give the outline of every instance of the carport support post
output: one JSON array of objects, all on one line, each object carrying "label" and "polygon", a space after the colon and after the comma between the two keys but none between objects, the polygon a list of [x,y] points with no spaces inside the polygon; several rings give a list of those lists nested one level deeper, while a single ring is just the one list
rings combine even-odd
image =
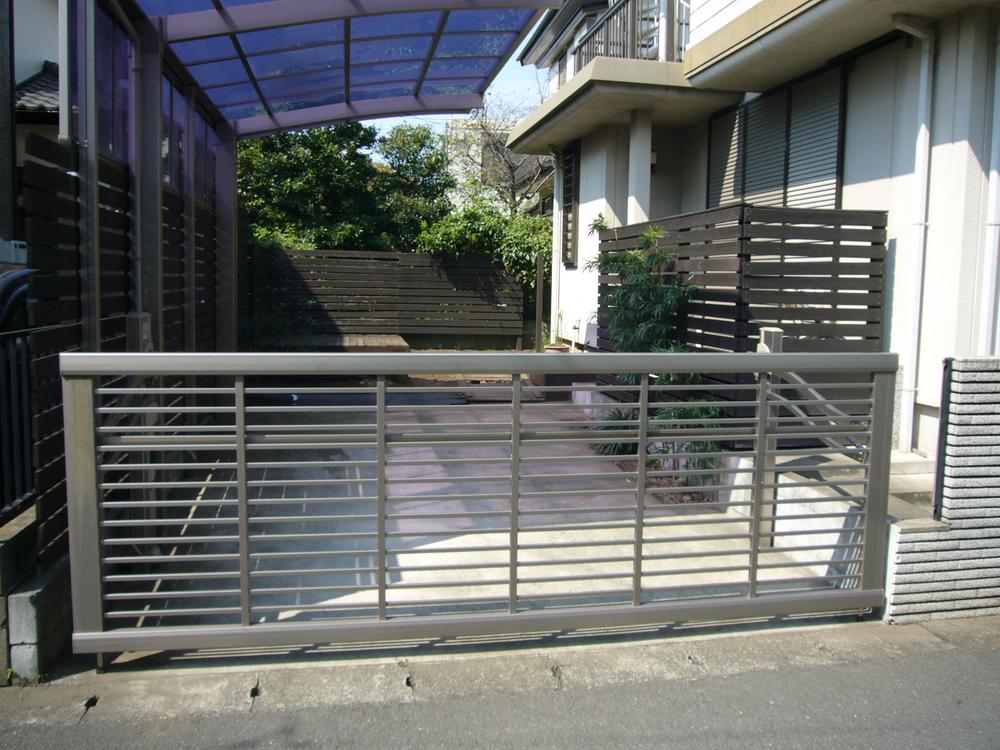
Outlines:
[{"label": "carport support post", "polygon": [[101,317],[99,226],[98,179],[97,55],[96,50],[96,3],[76,0],[77,29],[72,30],[77,40],[77,56],[74,61],[78,95],[78,130],[76,134],[79,147],[79,211],[81,290],[81,316],[83,351],[98,352],[101,347],[100,323]]},{"label": "carport support post", "polygon": [[235,134],[225,122],[216,124],[216,132],[220,141],[216,149],[215,193],[216,197],[216,345],[219,352],[234,352],[238,350],[238,305],[240,290],[240,274],[243,267],[238,256],[239,251],[237,189],[237,148]]},{"label": "carport support post", "polygon": [[163,121],[162,112],[162,58],[161,39],[157,29],[148,21],[137,22],[138,52],[142,61],[138,94],[141,126],[138,130],[138,147],[136,157],[139,189],[142,209],[139,219],[138,235],[141,252],[142,297],[139,301],[140,309],[150,312],[154,350],[163,351],[162,280],[162,180],[160,163],[161,159]]}]

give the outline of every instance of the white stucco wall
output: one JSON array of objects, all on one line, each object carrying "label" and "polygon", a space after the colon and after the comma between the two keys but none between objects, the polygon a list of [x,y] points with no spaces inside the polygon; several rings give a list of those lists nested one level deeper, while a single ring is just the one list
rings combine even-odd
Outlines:
[{"label": "white stucco wall", "polygon": [[[578,262],[576,268],[567,268],[561,265],[561,210],[556,206],[553,257],[558,267],[555,274],[552,316],[558,337],[583,345],[596,346],[596,317],[598,305],[598,274],[586,266],[599,255],[599,238],[589,233],[589,226],[601,215],[610,227],[627,224],[628,156],[629,128],[624,126],[607,126],[581,140],[579,231]],[[684,212],[702,210],[705,205],[705,181],[707,177],[707,123],[684,129],[653,128],[653,145],[657,153],[657,168],[651,175],[650,217],[662,218]],[[556,185],[557,195],[561,189],[561,179]]]},{"label": "white stucco wall", "polygon": [[553,326],[561,338],[583,345],[597,346],[596,327],[598,273],[587,270],[587,265],[598,256],[599,238],[588,229],[601,215],[610,227],[624,223],[627,197],[628,131],[625,126],[608,126],[581,139],[578,233],[578,263],[574,269],[561,266],[559,237],[554,237],[554,260],[560,264],[558,289],[554,299],[556,316]]},{"label": "white stucco wall", "polygon": [[690,45],[696,44],[740,15],[748,11],[762,0],[692,0],[691,7]]},{"label": "white stucco wall", "polygon": [[[989,148],[990,64],[990,14],[984,10],[971,10],[944,20],[938,28],[931,130],[932,147],[928,221],[917,377],[917,449],[930,455],[935,452],[942,365],[944,357],[973,355],[978,324],[978,303]],[[912,283],[916,189],[913,178],[921,47],[902,40],[857,59],[849,79],[845,138],[843,208],[888,210],[889,214],[889,288],[887,292],[889,348],[906,362],[912,349]]]},{"label": "white stucco wall", "polygon": [[38,72],[46,60],[58,61],[58,0],[15,0],[14,5],[15,49],[15,77],[18,82],[22,81]]}]

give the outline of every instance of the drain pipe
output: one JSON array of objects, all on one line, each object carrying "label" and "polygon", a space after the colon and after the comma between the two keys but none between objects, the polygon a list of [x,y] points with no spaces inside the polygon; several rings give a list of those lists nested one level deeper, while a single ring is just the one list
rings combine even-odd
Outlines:
[{"label": "drain pipe", "polygon": [[979,318],[978,352],[983,356],[996,356],[1000,351],[997,326],[1000,315],[1000,301],[998,291],[1000,284],[1000,202],[1000,40],[994,39],[995,51],[992,122],[991,128],[990,159],[985,236],[984,241],[981,298]]},{"label": "drain pipe", "polygon": [[931,146],[931,109],[934,79],[933,74],[935,39],[934,30],[922,20],[906,15],[898,14],[893,16],[894,27],[920,40],[922,45],[918,108],[918,132],[916,140],[914,169],[915,197],[910,250],[912,258],[909,292],[910,322],[909,339],[903,366],[899,436],[899,447],[906,452],[912,450],[915,437],[915,413],[917,389],[917,371],[920,347],[923,286],[925,273]]}]

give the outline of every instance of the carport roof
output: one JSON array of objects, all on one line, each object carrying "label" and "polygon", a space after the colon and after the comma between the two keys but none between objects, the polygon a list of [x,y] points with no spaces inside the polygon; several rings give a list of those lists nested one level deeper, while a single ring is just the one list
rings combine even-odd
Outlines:
[{"label": "carport roof", "polygon": [[555,0],[138,0],[141,9],[157,23],[166,42],[240,137],[345,120],[417,113],[469,111],[481,104],[484,91],[546,8],[560,4]]}]

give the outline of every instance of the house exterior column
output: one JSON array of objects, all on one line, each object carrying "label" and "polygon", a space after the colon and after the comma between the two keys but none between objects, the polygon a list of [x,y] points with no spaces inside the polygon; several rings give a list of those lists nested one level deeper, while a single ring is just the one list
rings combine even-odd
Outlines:
[{"label": "house exterior column", "polygon": [[649,220],[650,202],[652,131],[652,116],[650,111],[635,110],[631,113],[629,139],[628,186],[627,219],[628,224],[642,223]]}]

